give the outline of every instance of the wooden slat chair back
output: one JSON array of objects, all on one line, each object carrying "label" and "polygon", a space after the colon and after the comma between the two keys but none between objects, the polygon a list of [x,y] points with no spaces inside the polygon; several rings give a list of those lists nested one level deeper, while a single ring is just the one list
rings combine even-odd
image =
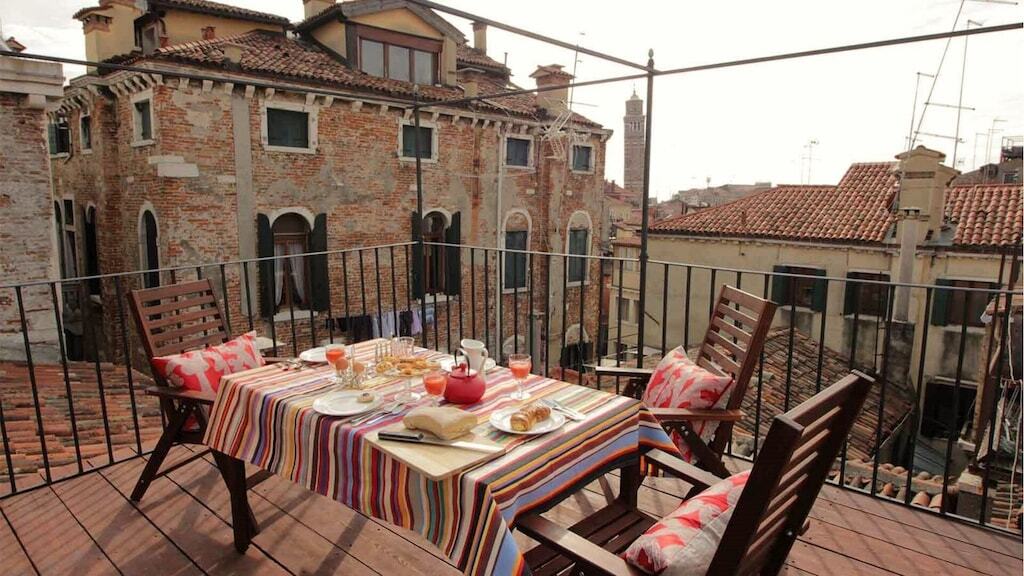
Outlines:
[{"label": "wooden slat chair back", "polygon": [[[740,407],[757,365],[776,310],[774,303],[725,284],[721,289],[711,315],[705,336],[693,360],[698,365],[716,374],[731,376],[734,381],[729,391],[729,399],[724,409],[693,410],[653,409],[666,431],[679,433],[692,450],[698,465],[715,473],[725,472],[722,456],[731,437],[735,422],[742,418]],[[625,388],[625,393],[638,399],[642,396],[653,370],[645,369],[599,366],[594,369],[598,376],[611,376],[633,378]],[[719,423],[710,441],[706,443],[694,432],[693,423],[700,421],[714,421]]]},{"label": "wooden slat chair back", "polygon": [[[130,293],[130,305],[142,343],[149,359],[191,351],[226,342],[231,338],[212,283],[208,278],[166,286],[135,290]],[[165,427],[131,495],[133,501],[140,501],[153,480],[207,454],[208,450],[200,451],[161,470],[161,465],[174,444],[202,444],[207,422],[206,408],[214,402],[214,394],[179,389],[169,385],[160,375],[153,373],[154,379],[158,385],[147,390],[148,394],[158,397],[164,417]],[[249,479],[250,485],[255,485],[270,474],[264,473]],[[195,429],[189,429],[186,425],[191,418],[195,423]]]},{"label": "wooden slat chair back", "polygon": [[708,574],[775,574],[780,571],[793,544],[798,536],[844,442],[851,430],[873,382],[871,378],[858,373],[853,373],[786,413],[775,418],[753,468],[709,570]]},{"label": "wooden slat chair back", "polygon": [[[775,417],[743,491],[706,571],[708,575],[778,574],[797,537],[803,530],[809,513],[862,407],[874,380],[856,371],[786,413]],[[597,574],[621,576],[640,576],[642,572],[626,563],[620,555],[636,538],[658,520],[619,499],[567,530],[539,515],[529,515],[517,522],[516,527],[542,544],[525,555],[534,575],[557,574],[572,566],[571,574]],[[647,454],[648,461],[662,470],[703,490],[722,479],[659,450]]]}]

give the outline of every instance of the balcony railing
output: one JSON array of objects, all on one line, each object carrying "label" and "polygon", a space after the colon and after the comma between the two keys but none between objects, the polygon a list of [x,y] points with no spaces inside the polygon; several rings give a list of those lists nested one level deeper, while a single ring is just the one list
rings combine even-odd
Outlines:
[{"label": "balcony railing", "polygon": [[[231,334],[256,330],[269,354],[293,356],[314,345],[402,334],[414,334],[424,346],[454,352],[462,338],[481,338],[496,357],[529,350],[534,356],[534,370],[589,386],[620,387],[620,382],[598,381],[590,368],[596,364],[655,364],[669,348],[699,346],[718,290],[725,283],[776,301],[780,306],[743,405],[746,416],[734,434],[729,454],[752,459],[757,454],[770,420],[854,368],[874,373],[878,385],[836,466],[832,481],[852,490],[994,528],[1006,528],[1006,509],[1018,505],[1020,474],[1006,441],[1016,442],[1019,423],[1020,351],[1012,337],[1011,279],[1020,263],[1006,258],[993,288],[967,288],[724,268],[655,260],[647,262],[646,286],[638,286],[627,273],[637,260],[426,242],[423,259],[433,270],[410,265],[420,259],[415,242],[0,286],[4,331],[0,333],[0,433],[4,454],[0,466],[0,497],[76,476],[148,452],[163,425],[157,405],[141,391],[152,380],[125,303],[129,291],[157,281],[164,284],[202,278],[213,280]],[[984,325],[974,317],[992,301],[998,316]],[[621,304],[644,293],[643,311]]]}]

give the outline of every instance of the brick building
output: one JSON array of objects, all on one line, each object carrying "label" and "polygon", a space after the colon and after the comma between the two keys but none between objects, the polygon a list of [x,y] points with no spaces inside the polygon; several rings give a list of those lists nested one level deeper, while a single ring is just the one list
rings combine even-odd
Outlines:
[{"label": "brick building", "polygon": [[[44,280],[57,276],[58,246],[53,222],[55,206],[50,194],[50,175],[46,147],[46,109],[60,97],[63,77],[60,65],[22,60],[0,55],[0,246],[0,283]],[[39,356],[52,358],[56,353],[56,322],[52,302],[53,297],[48,286],[35,286],[22,289],[21,298],[30,340],[35,344],[55,344],[37,346]],[[0,290],[0,358],[19,358],[25,356],[17,294],[13,289]],[[24,46],[0,39],[0,50],[20,51]]]},{"label": "brick building", "polygon": [[[486,55],[486,26],[475,24],[473,47],[458,29],[432,11],[400,1],[356,0],[339,3],[305,0],[306,19],[293,25],[284,18],[202,0],[103,1],[80,12],[89,59],[129,64],[152,72],[103,69],[72,80],[52,121],[53,192],[75,215],[77,249],[64,274],[81,275],[199,264],[410,242],[416,221],[415,132],[410,104],[416,84],[423,102],[438,102],[422,111],[419,137],[424,193],[423,235],[427,241],[597,255],[605,143],[612,132],[568,110],[565,89],[447,106],[440,102],[512,88],[509,69]],[[567,352],[553,336],[548,352],[553,363],[582,351],[597,325],[579,327],[580,307],[562,305],[596,298],[597,264],[569,260],[566,293],[562,294],[563,258],[513,257],[513,270],[501,270],[492,251],[487,272],[493,306],[501,277],[501,329],[484,303],[483,252],[427,246],[428,269],[408,274],[407,246],[346,255],[287,258],[245,269],[239,264],[201,269],[227,292],[233,333],[241,331],[250,306],[262,335],[306,345],[357,324],[378,310],[376,281],[383,287],[379,310],[401,313],[424,297],[437,318],[469,321],[475,303],[478,335],[487,316],[492,351],[525,348],[530,325],[538,335],[545,316],[550,318],[549,333],[560,335],[568,323]],[[116,291],[173,280],[166,271],[115,282],[88,283],[95,309],[107,321],[83,323],[116,336]],[[573,77],[552,64],[531,74],[538,86],[562,84]],[[515,324],[522,336],[518,342],[510,337]]]}]

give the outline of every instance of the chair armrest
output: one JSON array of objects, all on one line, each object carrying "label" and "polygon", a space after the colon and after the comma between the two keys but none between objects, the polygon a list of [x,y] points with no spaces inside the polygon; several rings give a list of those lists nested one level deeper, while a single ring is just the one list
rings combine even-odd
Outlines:
[{"label": "chair armrest", "polygon": [[644,455],[645,461],[695,486],[698,490],[702,490],[718,482],[723,478],[701,469],[663,451],[655,449],[650,451]]},{"label": "chair armrest", "polygon": [[667,422],[676,421],[701,421],[734,422],[742,420],[744,413],[740,410],[712,409],[691,409],[669,408],[648,408],[649,412],[657,417],[659,421]]},{"label": "chair armrest", "polygon": [[517,520],[514,527],[554,551],[575,561],[594,568],[602,574],[613,576],[642,576],[644,573],[628,564],[624,559],[578,535],[538,515],[531,514]]},{"label": "chair armrest", "polygon": [[594,372],[599,377],[603,376],[616,377],[645,378],[650,378],[653,374],[653,369],[621,366],[594,366]]},{"label": "chair armrest", "polygon": [[215,399],[215,395],[197,391],[166,386],[152,386],[146,388],[145,393],[148,395],[156,396],[161,398],[173,400],[198,402],[204,404],[213,404]]}]

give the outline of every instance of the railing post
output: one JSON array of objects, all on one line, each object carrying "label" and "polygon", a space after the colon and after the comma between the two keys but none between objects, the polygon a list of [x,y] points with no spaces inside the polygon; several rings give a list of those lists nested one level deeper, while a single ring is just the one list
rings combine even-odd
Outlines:
[{"label": "railing post", "polygon": [[645,128],[644,167],[644,174],[642,200],[641,229],[641,242],[639,260],[639,286],[637,352],[637,367],[643,367],[644,333],[645,327],[646,281],[647,271],[649,219],[651,154],[653,96],[655,72],[653,54],[653,50],[649,50],[647,68],[647,115]]}]

